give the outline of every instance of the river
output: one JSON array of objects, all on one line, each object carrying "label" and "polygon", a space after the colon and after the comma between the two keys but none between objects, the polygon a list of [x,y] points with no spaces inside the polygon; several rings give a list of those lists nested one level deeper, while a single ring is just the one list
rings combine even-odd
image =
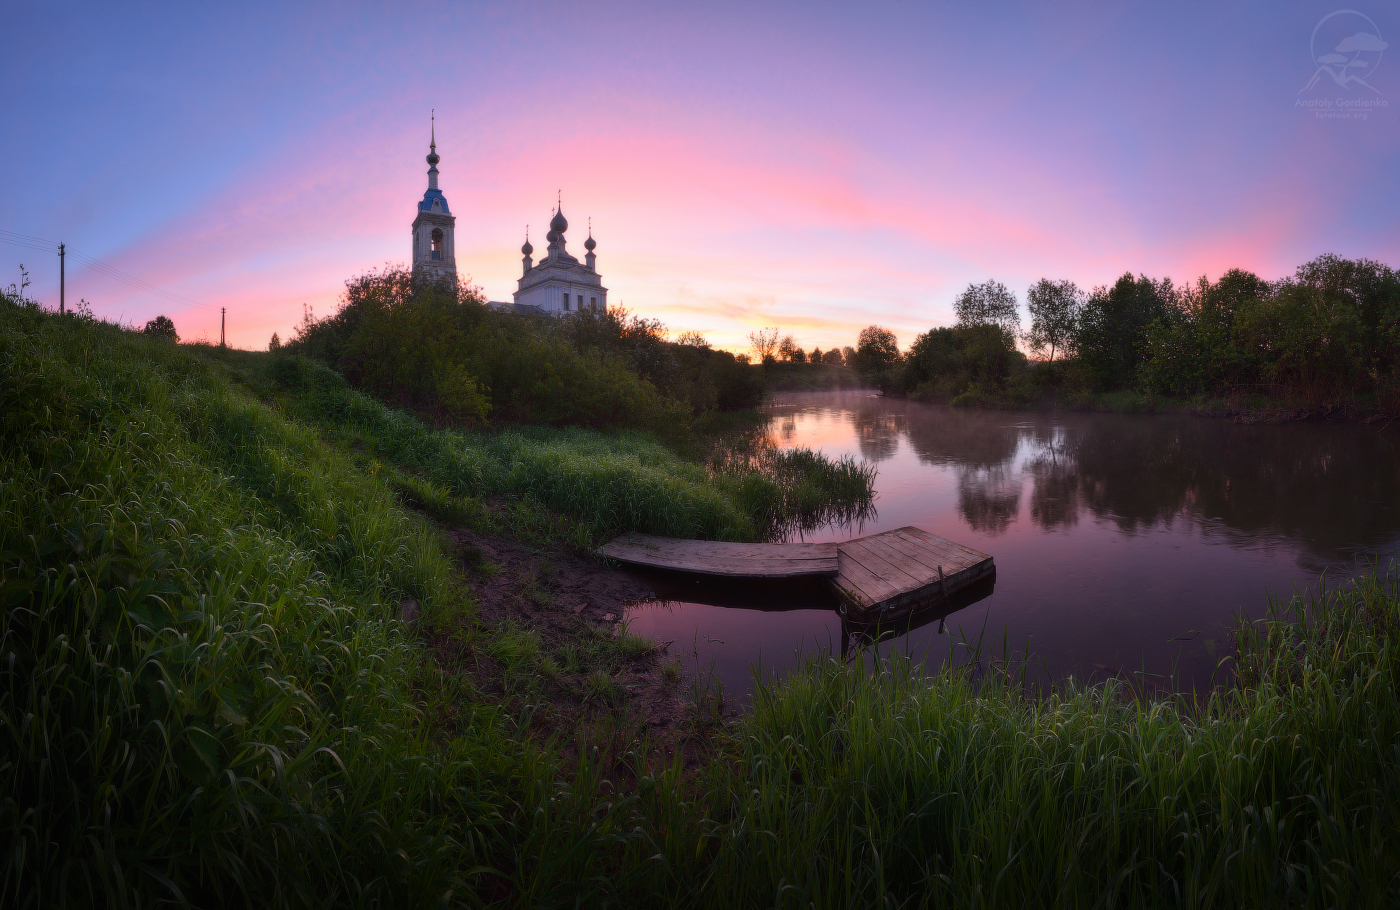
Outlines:
[{"label": "river", "polygon": [[[1267,616],[1271,597],[1287,600],[1296,591],[1339,583],[1376,564],[1383,569],[1400,556],[1400,430],[1336,422],[1251,426],[1184,415],[1041,413],[962,410],[853,392],[781,395],[769,406],[771,435],[782,445],[863,458],[877,467],[875,517],[860,528],[830,528],[806,537],[810,540],[840,540],[912,524],[994,556],[997,577],[946,618],[917,625],[880,644],[937,664],[980,639],[984,650],[1029,655],[1029,679],[1097,681],[1116,674],[1168,691],[1201,691],[1221,678],[1221,661],[1233,651],[1229,631],[1240,619]],[[649,574],[663,600],[629,610],[630,629],[666,642],[692,673],[722,683],[732,702],[742,704],[751,693],[754,667],[779,676],[804,655],[843,648],[843,625],[822,585],[722,584]]]}]

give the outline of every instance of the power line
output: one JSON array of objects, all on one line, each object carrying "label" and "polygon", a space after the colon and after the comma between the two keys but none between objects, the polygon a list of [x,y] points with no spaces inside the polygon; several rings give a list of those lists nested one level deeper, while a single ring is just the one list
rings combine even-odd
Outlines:
[{"label": "power line", "polygon": [[[111,279],[126,284],[134,289],[158,298],[162,302],[176,304],[195,309],[212,309],[213,304],[203,304],[162,289],[118,269],[101,260],[67,246],[66,252],[82,265]],[[0,230],[0,242],[40,251],[58,253],[59,242],[11,231]]]}]

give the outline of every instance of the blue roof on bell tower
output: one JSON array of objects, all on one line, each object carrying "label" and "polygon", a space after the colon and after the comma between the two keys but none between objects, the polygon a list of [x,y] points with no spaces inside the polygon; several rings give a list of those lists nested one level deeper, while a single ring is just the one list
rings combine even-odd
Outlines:
[{"label": "blue roof on bell tower", "polygon": [[418,208],[419,212],[450,215],[447,200],[437,185],[438,173],[437,165],[441,160],[436,150],[435,135],[435,111],[430,136],[430,151],[426,159],[430,167],[428,172],[429,180],[429,185]]},{"label": "blue roof on bell tower", "polygon": [[440,189],[430,188],[425,193],[423,198],[418,207],[420,212],[436,213],[445,215],[450,214],[447,201]]}]

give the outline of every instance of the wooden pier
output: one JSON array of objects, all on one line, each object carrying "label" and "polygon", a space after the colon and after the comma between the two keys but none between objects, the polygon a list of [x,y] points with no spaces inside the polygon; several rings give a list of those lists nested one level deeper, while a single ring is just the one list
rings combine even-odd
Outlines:
[{"label": "wooden pier", "polygon": [[994,571],[993,557],[911,526],[901,528],[839,544],[839,572],[833,583],[838,594],[853,614],[863,617],[890,612],[902,613],[923,606],[976,582]]},{"label": "wooden pier", "polygon": [[829,577],[836,594],[854,617],[868,618],[889,613],[903,613],[934,602],[989,576],[994,570],[993,557],[911,526],[836,544],[749,544],[674,539],[633,533],[621,536],[600,549],[601,554],[621,562],[698,574],[728,577],[784,578],[814,575]]},{"label": "wooden pier", "polygon": [[602,554],[621,562],[699,574],[732,577],[786,578],[810,575],[836,576],[838,572],[838,545],[834,543],[770,544],[735,543],[668,538],[636,533],[630,533],[617,538],[599,549]]}]

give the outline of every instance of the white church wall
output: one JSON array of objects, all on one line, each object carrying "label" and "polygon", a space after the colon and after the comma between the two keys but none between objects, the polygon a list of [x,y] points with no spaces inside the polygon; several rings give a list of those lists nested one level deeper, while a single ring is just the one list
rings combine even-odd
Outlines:
[{"label": "white church wall", "polygon": [[[563,281],[549,281],[516,294],[514,299],[516,303],[533,306],[555,315],[576,312],[581,308],[587,308],[594,305],[601,309],[606,309],[606,292],[597,286]],[[565,293],[569,293],[569,306],[565,308],[563,297]]]}]

